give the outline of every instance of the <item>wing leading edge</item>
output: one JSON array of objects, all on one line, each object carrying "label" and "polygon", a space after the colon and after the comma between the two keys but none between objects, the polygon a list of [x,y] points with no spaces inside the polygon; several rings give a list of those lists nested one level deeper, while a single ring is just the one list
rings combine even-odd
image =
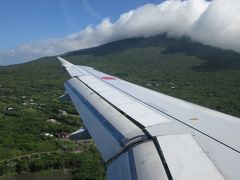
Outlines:
[{"label": "wing leading edge", "polygon": [[[74,65],[70,63],[62,58],[58,57],[61,62],[64,69],[66,69],[72,78],[64,83],[66,91],[79,113],[83,121],[86,128],[96,144],[104,160],[108,164],[107,173],[108,179],[210,179],[238,179],[240,175],[237,168],[240,164],[239,148],[240,144],[235,141],[236,137],[229,141],[230,137],[224,137],[225,135],[220,132],[211,132],[219,124],[215,122],[216,118],[220,119],[220,126],[234,123],[234,130],[238,130],[238,132],[233,131],[230,135],[240,135],[240,122],[238,118],[230,116],[197,106],[187,102],[158,93],[152,91],[130,83],[88,67]],[[195,124],[187,117],[204,117],[205,121],[196,120]],[[181,112],[176,110],[177,106],[181,107]],[[226,131],[227,127],[219,129]],[[191,109],[194,109],[194,116],[192,113]]]}]

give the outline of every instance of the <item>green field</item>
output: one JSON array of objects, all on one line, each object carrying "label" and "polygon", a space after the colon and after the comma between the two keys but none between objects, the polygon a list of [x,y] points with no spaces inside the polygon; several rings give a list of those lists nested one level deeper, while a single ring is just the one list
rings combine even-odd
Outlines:
[{"label": "green field", "polygon": [[[91,142],[77,144],[65,139],[57,138],[60,132],[70,133],[80,128],[82,123],[71,102],[59,102],[58,97],[64,93],[63,82],[69,78],[67,74],[62,72],[60,64],[55,57],[46,57],[28,63],[0,68],[0,173],[5,180],[18,174],[25,176],[26,173],[32,173],[38,177],[45,173],[49,177],[54,176],[54,172],[62,174],[66,173],[66,178],[76,178],[80,177],[91,178],[105,178],[105,167],[96,148]],[[167,94],[229,114],[240,117],[240,55],[231,51],[225,51],[191,42],[185,39],[177,40],[167,38],[163,36],[145,39],[141,38],[119,41],[95,48],[73,52],[64,55],[64,58],[76,64],[87,65],[129,81],[155,90]],[[47,137],[43,133],[50,133],[55,137]],[[55,119],[57,123],[48,122],[49,119]]]}]

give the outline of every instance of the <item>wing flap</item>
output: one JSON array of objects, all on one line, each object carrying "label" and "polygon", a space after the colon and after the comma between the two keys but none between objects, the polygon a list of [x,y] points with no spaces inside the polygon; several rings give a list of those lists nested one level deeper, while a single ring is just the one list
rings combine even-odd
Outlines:
[{"label": "wing flap", "polygon": [[199,145],[190,134],[184,134],[180,135],[159,136],[157,137],[158,143],[159,143],[167,164],[173,178],[174,179],[179,179],[183,180],[188,179],[202,180],[203,179],[208,180],[206,179],[213,180],[224,180],[224,178],[216,167]]},{"label": "wing flap", "polygon": [[151,141],[147,141],[130,149],[126,152],[121,155],[117,160],[113,162],[108,166],[107,173],[107,179],[126,180],[133,180],[137,179],[146,180],[144,179],[152,180],[156,180],[160,179],[163,180],[168,180],[168,177],[165,171],[164,167],[156,149],[153,142]]}]

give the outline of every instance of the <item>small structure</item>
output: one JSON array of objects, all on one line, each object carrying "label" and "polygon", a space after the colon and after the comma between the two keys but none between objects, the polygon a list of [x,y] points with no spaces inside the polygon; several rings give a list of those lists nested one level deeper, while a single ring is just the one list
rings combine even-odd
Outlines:
[{"label": "small structure", "polygon": [[55,119],[51,118],[47,120],[47,122],[57,124],[61,124]]},{"label": "small structure", "polygon": [[26,106],[29,105],[25,102],[21,104],[24,106]]},{"label": "small structure", "polygon": [[152,85],[153,84],[149,83],[144,84],[148,87],[152,87]]},{"label": "small structure", "polygon": [[8,107],[7,110],[10,111],[14,110],[14,108],[10,107]]},{"label": "small structure", "polygon": [[152,83],[146,83],[145,86],[148,87],[159,87],[159,83],[155,82],[150,82]]},{"label": "small structure", "polygon": [[53,135],[48,133],[44,133],[44,136],[51,137],[55,137]]},{"label": "small structure", "polygon": [[60,113],[62,113],[62,115],[67,115],[67,112],[63,110],[59,110]]},{"label": "small structure", "polygon": [[64,138],[68,138],[69,137],[69,133],[64,132],[60,132],[60,137]]}]

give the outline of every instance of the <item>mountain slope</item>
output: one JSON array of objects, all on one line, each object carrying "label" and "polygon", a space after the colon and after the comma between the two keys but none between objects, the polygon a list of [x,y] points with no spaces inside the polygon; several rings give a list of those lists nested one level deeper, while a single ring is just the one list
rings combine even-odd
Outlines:
[{"label": "mountain slope", "polygon": [[179,38],[181,39],[169,38],[164,35],[159,35],[159,36],[147,38],[136,38],[123,40],[110,43],[101,46],[70,52],[65,54],[65,56],[85,55],[100,56],[111,54],[133,48],[148,48],[153,47],[164,48],[163,54],[173,55],[178,53],[182,53],[189,56],[195,56],[205,61],[199,66],[195,67],[197,71],[198,70],[205,71],[211,70],[210,71],[214,70],[230,68],[235,69],[240,69],[240,54],[230,50],[224,50],[200,44],[200,43],[190,41],[188,38]]}]

